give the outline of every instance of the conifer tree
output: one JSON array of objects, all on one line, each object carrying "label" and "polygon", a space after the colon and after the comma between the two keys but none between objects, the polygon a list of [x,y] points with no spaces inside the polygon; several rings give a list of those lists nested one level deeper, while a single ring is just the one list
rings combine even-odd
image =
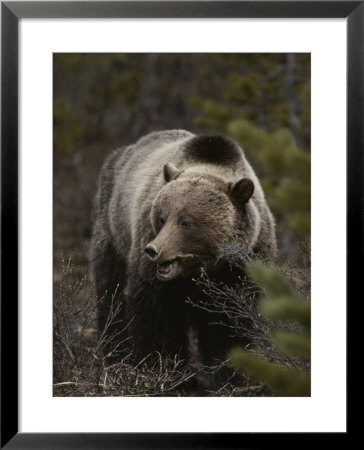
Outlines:
[{"label": "conifer tree", "polygon": [[255,261],[248,264],[248,273],[252,280],[264,290],[265,296],[260,303],[261,312],[268,318],[281,324],[288,322],[293,322],[297,323],[296,329],[277,329],[272,334],[272,340],[278,350],[292,358],[292,363],[286,366],[268,361],[264,358],[244,349],[237,348],[233,349],[230,356],[232,365],[249,377],[259,381],[270,388],[279,395],[286,396],[310,396],[310,372],[308,367],[310,359],[311,346],[310,339],[310,304],[276,268],[265,266],[261,262]]}]

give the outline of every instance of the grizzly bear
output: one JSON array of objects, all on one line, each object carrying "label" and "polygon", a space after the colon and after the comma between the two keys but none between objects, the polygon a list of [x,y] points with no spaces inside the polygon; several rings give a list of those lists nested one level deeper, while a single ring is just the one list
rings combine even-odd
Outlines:
[{"label": "grizzly bear", "polygon": [[202,272],[220,282],[230,283],[237,275],[222,255],[223,245],[236,244],[248,255],[255,254],[269,262],[276,254],[275,224],[258,179],[238,144],[226,137],[195,135],[183,129],[150,133],[132,145],[117,150],[108,157],[101,171],[95,209],[93,233],[90,251],[90,266],[98,297],[102,299],[99,310],[99,328],[103,331],[116,290],[121,294],[122,312],[116,328],[127,329],[128,337],[126,341],[136,357],[141,358],[155,350],[188,359],[189,346],[188,329],[195,329],[202,362],[208,366],[225,359],[228,351],[235,344],[245,345],[247,342],[236,342],[229,328],[213,321],[208,310],[193,307],[193,301],[201,299],[205,294],[195,281]]}]

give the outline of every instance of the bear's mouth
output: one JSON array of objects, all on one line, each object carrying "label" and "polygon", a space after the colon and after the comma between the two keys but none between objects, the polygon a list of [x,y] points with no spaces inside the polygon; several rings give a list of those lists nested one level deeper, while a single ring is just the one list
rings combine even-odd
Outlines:
[{"label": "bear's mouth", "polygon": [[179,260],[175,259],[171,261],[167,261],[157,265],[157,273],[156,273],[159,280],[164,281],[170,280],[176,277],[178,274],[180,270],[180,265]]}]

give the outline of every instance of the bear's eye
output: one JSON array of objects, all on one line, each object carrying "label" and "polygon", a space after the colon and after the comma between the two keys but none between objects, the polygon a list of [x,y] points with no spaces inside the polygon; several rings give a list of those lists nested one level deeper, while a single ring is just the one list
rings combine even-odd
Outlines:
[{"label": "bear's eye", "polygon": [[180,223],[181,226],[185,228],[188,228],[191,224],[190,222],[186,220],[182,220]]},{"label": "bear's eye", "polygon": [[164,225],[165,223],[165,219],[163,217],[159,217],[159,220],[158,218],[160,225]]}]

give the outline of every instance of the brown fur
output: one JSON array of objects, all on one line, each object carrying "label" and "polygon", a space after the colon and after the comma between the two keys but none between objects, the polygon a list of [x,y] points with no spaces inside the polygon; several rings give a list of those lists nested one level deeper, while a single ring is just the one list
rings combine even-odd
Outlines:
[{"label": "brown fur", "polygon": [[[104,326],[111,300],[111,294],[118,284],[124,303],[123,322],[132,321],[129,330],[135,353],[142,356],[152,350],[163,350],[187,356],[187,329],[192,325],[197,329],[203,358],[208,362],[212,356],[221,357],[232,343],[220,328],[209,325],[209,316],[196,312],[186,302],[187,297],[202,295],[191,279],[198,276],[201,268],[223,280],[226,273],[220,258],[220,244],[238,243],[248,253],[256,253],[266,260],[274,259],[276,251],[276,243],[274,221],[257,178],[240,147],[232,140],[219,136],[196,136],[184,130],[172,130],[149,134],[135,144],[115,152],[107,159],[101,172],[95,210],[94,227],[90,253],[91,269],[99,297],[105,296],[100,311],[100,329]],[[160,281],[156,276],[157,265],[178,258],[179,275],[171,281]],[[160,253],[154,262],[144,249],[149,244]]]}]

